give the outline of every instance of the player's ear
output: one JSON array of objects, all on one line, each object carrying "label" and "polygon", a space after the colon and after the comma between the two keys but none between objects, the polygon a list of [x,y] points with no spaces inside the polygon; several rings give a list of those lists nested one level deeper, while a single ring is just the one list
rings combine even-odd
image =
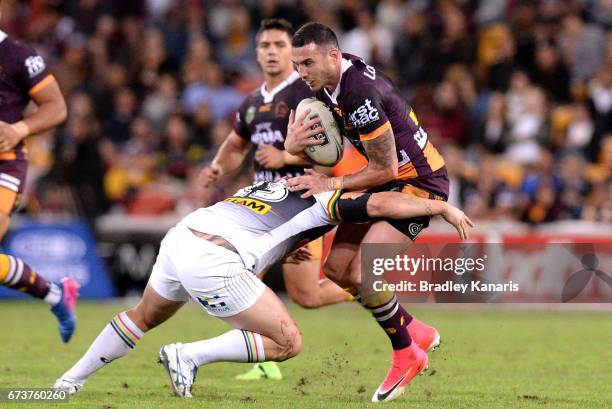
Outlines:
[{"label": "player's ear", "polygon": [[328,55],[334,60],[338,60],[338,59],[340,55],[340,51],[335,47],[330,47],[328,51]]},{"label": "player's ear", "polygon": [[327,53],[327,57],[328,63],[332,67],[336,67],[340,64],[341,58],[341,54],[339,49],[333,46],[328,49]]}]

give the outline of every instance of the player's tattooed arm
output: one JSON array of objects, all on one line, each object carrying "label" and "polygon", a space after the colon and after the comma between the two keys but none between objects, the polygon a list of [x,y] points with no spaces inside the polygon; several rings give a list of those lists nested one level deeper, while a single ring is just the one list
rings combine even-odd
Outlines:
[{"label": "player's tattooed arm", "polygon": [[398,170],[398,163],[393,132],[390,128],[376,138],[362,142],[368,158],[368,165],[358,172],[344,176],[343,185],[344,189],[349,190],[361,190],[381,185],[397,178]]},{"label": "player's tattooed arm", "polygon": [[426,213],[426,215],[431,216],[433,215],[432,207],[430,203],[429,202],[425,202],[424,205]]},{"label": "player's tattooed arm", "polygon": [[368,218],[373,219],[381,218],[406,219],[422,216],[431,216],[440,215],[450,224],[454,226],[462,240],[469,239],[469,229],[474,227],[474,223],[459,209],[444,201],[426,199],[398,192],[378,192],[373,194],[358,192],[346,192],[341,195],[340,199],[336,201],[335,214],[341,220],[356,222],[365,222]]}]

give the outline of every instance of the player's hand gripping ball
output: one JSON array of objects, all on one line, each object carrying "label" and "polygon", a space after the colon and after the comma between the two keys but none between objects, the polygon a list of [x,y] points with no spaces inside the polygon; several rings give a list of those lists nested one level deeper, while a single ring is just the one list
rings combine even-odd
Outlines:
[{"label": "player's hand gripping ball", "polygon": [[324,166],[332,166],[339,162],[342,157],[343,151],[343,138],[338,128],[337,124],[331,111],[325,103],[314,98],[309,98],[301,100],[296,109],[295,116],[297,119],[307,109],[311,109],[305,121],[318,117],[321,123],[314,125],[312,129],[318,128],[322,131],[311,138],[324,141],[319,145],[311,145],[303,150],[314,162]]}]

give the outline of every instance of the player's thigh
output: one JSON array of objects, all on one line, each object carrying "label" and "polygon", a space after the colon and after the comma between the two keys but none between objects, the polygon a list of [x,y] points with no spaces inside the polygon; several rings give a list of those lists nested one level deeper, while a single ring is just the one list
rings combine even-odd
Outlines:
[{"label": "player's thigh", "polygon": [[10,224],[10,220],[11,220],[9,215],[2,212],[0,212],[0,240],[2,239],[8,230]]},{"label": "player's thigh", "polygon": [[0,239],[4,236],[9,227],[11,214],[19,205],[25,186],[25,181],[27,169],[27,161],[23,160],[0,160]]},{"label": "player's thigh", "polygon": [[273,291],[266,287],[264,291],[254,304],[248,308],[233,316],[222,317],[222,319],[235,329],[239,329],[251,331],[265,336],[282,345],[301,343],[301,335],[297,325],[284,304]]},{"label": "player's thigh", "polygon": [[169,254],[176,244],[174,228],[166,234],[160,245],[160,250],[158,254],[142,298],[136,307],[128,311],[128,316],[138,325],[144,330],[148,330],[162,323],[171,317],[181,307],[189,300],[189,295],[180,282],[170,258]]},{"label": "player's thigh", "polygon": [[350,276],[352,281],[357,281],[361,284],[361,259],[362,245],[366,245],[374,243],[383,243],[406,244],[410,243],[410,239],[405,235],[385,221],[378,221],[373,223],[363,238],[361,244],[358,248],[356,256],[351,262],[350,271]]},{"label": "player's thigh", "polygon": [[160,245],[160,249],[147,284],[147,288],[151,288],[157,294],[165,299],[176,302],[185,302],[189,300],[190,296],[187,290],[183,287],[175,264],[173,260],[176,250],[181,245],[180,240],[181,238],[177,231],[176,226],[167,232]]},{"label": "player's thigh", "polygon": [[349,284],[345,282],[352,262],[358,254],[360,243],[370,228],[370,223],[363,224],[341,223],[338,227],[327,259],[324,264],[323,271],[326,276],[342,286]]}]

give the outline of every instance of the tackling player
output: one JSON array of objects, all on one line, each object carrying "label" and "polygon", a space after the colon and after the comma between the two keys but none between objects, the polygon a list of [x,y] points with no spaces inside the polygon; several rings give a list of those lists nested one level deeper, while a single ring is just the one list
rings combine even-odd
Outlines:
[{"label": "tackling player", "polygon": [[[306,175],[289,179],[288,186],[293,190],[307,190],[303,197],[335,189],[380,191],[391,190],[414,196],[445,201],[448,196],[448,177],[443,158],[428,139],[415,114],[394,85],[385,75],[355,56],[341,53],[336,36],[330,28],[318,23],[307,23],[298,30],[292,40],[294,65],[300,76],[317,96],[330,107],[343,134],[368,160],[367,166],[355,173],[333,178],[308,170]],[[435,348],[439,343],[439,333],[433,328],[425,325],[408,314],[398,302],[392,291],[384,293],[368,294],[360,293],[362,304],[369,309],[390,340],[393,350],[391,369],[372,398],[374,402],[391,400],[400,395],[427,357],[425,351]],[[342,224],[336,233],[330,254],[324,266],[325,274],[344,288],[352,288],[356,295],[360,290],[361,277],[360,264],[360,243],[399,243],[415,239],[421,230],[429,225],[429,216],[398,222],[377,221],[369,225]],[[310,128],[319,121],[315,119],[304,122],[307,110],[299,119],[291,113],[285,147],[290,154],[299,154],[308,146],[313,144],[310,137],[318,131]],[[414,343],[411,338],[416,335],[427,341]]]},{"label": "tackling player", "polygon": [[[220,148],[211,165],[201,172],[200,179],[207,188],[221,176],[237,170],[244,161],[251,148],[255,145],[254,177],[255,181],[271,181],[303,174],[305,166],[310,167],[310,163],[287,153],[284,149],[284,144],[290,110],[294,110],[301,100],[314,95],[293,69],[291,58],[291,40],[294,30],[289,22],[282,19],[267,19],[262,21],[257,36],[257,59],[264,76],[264,83],[247,97],[239,108],[233,130]],[[312,255],[309,260],[304,260],[298,263],[286,263],[282,265],[283,276],[288,295],[297,304],[307,308],[313,308],[338,303],[353,298],[329,279],[319,280],[322,248],[322,238],[308,245]],[[282,379],[281,373],[275,363],[258,364],[250,371],[236,378],[240,379],[257,379],[263,377],[270,379]]]},{"label": "tackling player", "polygon": [[[238,362],[282,361],[297,355],[301,351],[302,339],[300,331],[282,302],[256,275],[307,240],[318,238],[342,220],[362,222],[381,217],[402,219],[424,215],[431,216],[440,214],[457,229],[461,238],[466,240],[468,228],[473,224],[460,210],[442,201],[423,199],[395,192],[362,193],[334,191],[303,198],[296,192],[290,192],[282,179],[278,182],[261,182],[241,189],[231,197],[210,207],[197,210],[188,215],[166,234],[142,298],[136,307],[115,316],[94,341],[81,359],[55,382],[54,389],[77,393],[89,377],[107,364],[129,353],[146,332],[167,320],[191,298],[197,301],[208,313],[227,322],[233,329],[215,338],[185,344],[177,343],[162,346],[159,358],[167,370],[175,395],[189,398],[198,367],[210,363],[223,361]],[[427,368],[426,360],[416,369],[420,372]]]},{"label": "tackling player", "polygon": [[[25,140],[28,136],[48,130],[63,122],[67,115],[66,105],[56,80],[47,70],[43,58],[30,47],[0,31],[0,240],[3,238],[9,226],[12,213],[18,207],[25,185],[27,166],[27,151]],[[74,311],[79,285],[73,278],[67,277],[56,283],[47,280],[35,272],[29,265],[18,258],[0,253],[0,285],[27,293],[34,297],[42,299],[51,306],[51,310],[58,319],[60,335],[64,343],[69,341],[75,329],[76,319]],[[30,100],[34,101],[38,107],[37,111],[24,118],[23,113]]]}]

